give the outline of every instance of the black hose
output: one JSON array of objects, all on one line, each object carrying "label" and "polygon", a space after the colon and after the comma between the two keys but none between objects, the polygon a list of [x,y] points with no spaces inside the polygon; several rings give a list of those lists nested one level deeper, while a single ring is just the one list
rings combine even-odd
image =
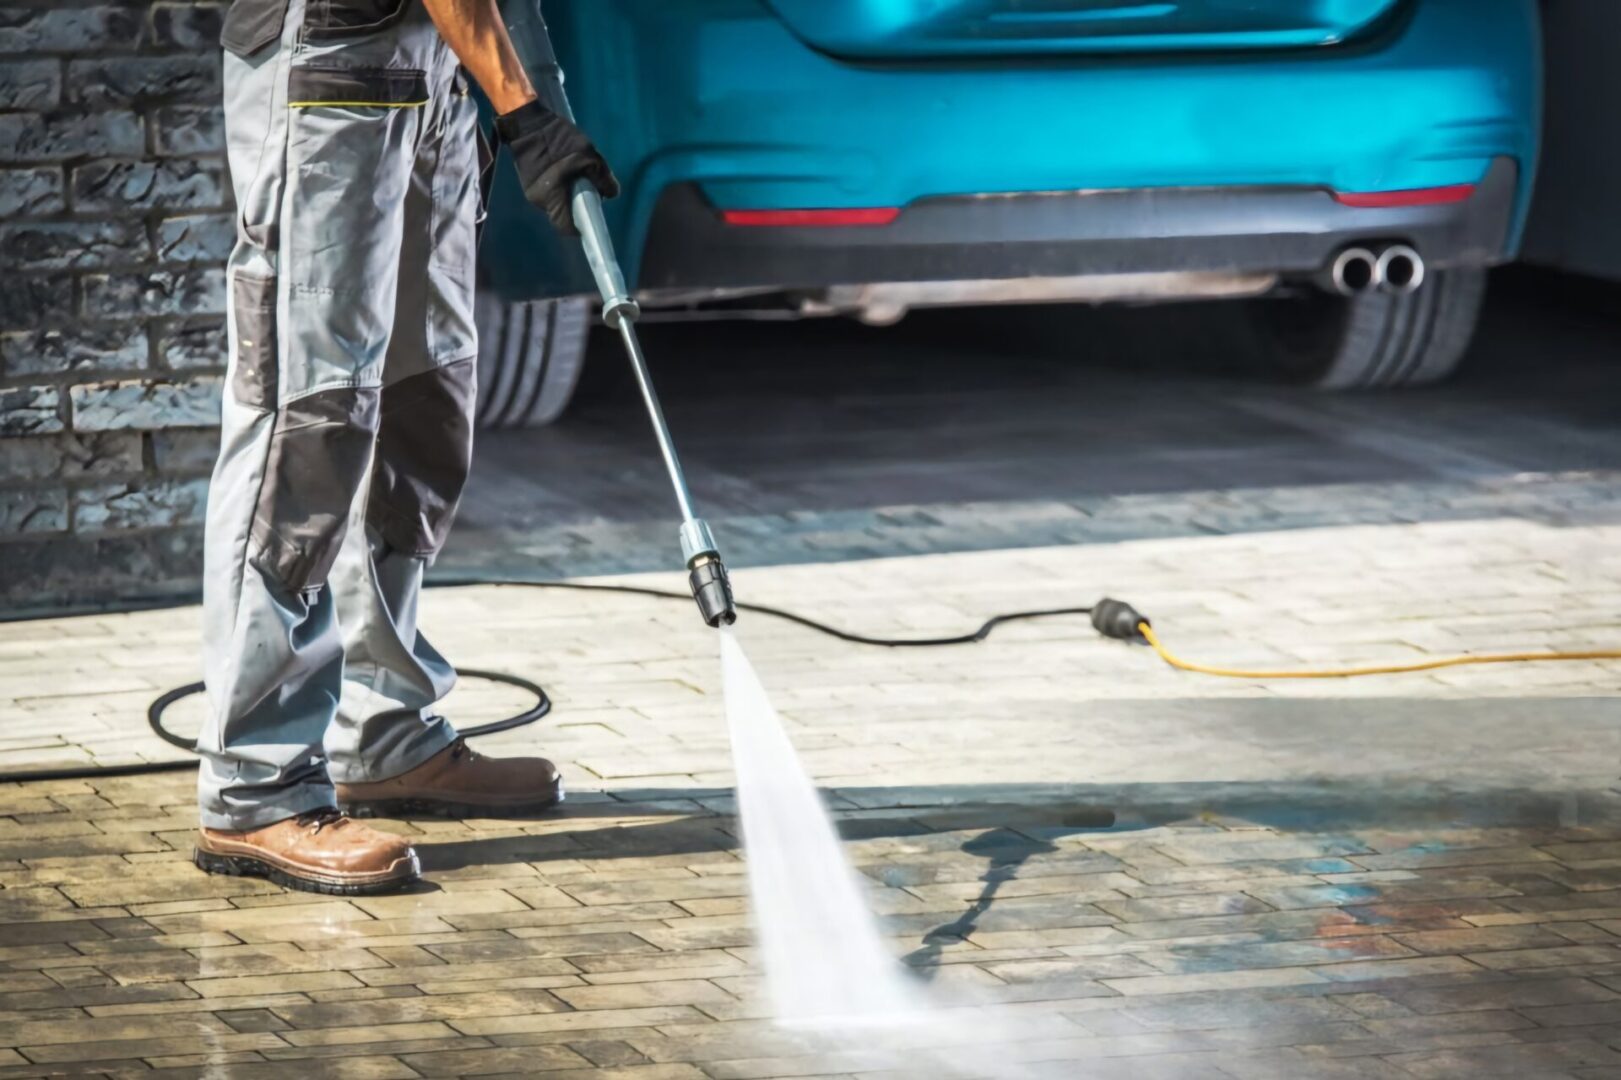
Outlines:
[{"label": "black hose", "polygon": [[164,762],[147,762],[101,766],[79,766],[11,772],[0,774],[0,783],[23,783],[38,781],[101,779],[193,770],[198,767],[195,761],[168,761]]},{"label": "black hose", "polygon": [[[196,768],[196,761],[182,760],[102,766],[77,766],[0,774],[0,783],[132,776],[192,770]],[[509,674],[466,668],[458,670],[458,677],[478,679],[514,686],[535,696],[535,704],[513,716],[457,731],[461,736],[470,737],[492,734],[533,723],[550,713],[552,704],[544,689],[531,681]],[[196,682],[171,689],[152,701],[147,710],[147,722],[156,736],[176,748],[196,754],[195,744],[164,727],[162,718],[167,709],[180,700],[204,692],[204,683]]]},{"label": "black hose", "polygon": [[161,722],[162,716],[167,708],[183,698],[203,692],[205,688],[204,682],[196,682],[172,689],[161,695],[150,704],[147,711],[147,717],[150,728],[159,738],[173,746],[191,753],[196,753],[195,743],[174,734],[164,728]]},{"label": "black hose", "polygon": [[[972,633],[938,638],[878,638],[852,633],[782,608],[739,602],[737,609],[778,618],[849,643],[892,648],[949,646],[984,642],[998,626],[1017,621],[1071,615],[1090,615],[1091,606],[1014,612],[993,616]],[[103,766],[79,766],[0,773],[0,783],[122,777],[196,769],[194,761],[166,761]],[[549,714],[553,705],[543,687],[517,676],[474,669],[459,669],[460,676],[511,685],[534,695],[537,703],[517,715],[458,731],[464,738],[488,735],[534,723]],[[617,593],[691,602],[690,594],[637,586],[472,578],[442,578],[429,581],[431,587],[503,586]],[[195,754],[194,744],[163,727],[163,713],[178,700],[203,692],[203,682],[179,686],[160,695],[148,706],[147,719],[151,730],[166,743]]]},{"label": "black hose", "polygon": [[[1070,615],[1091,615],[1091,606],[1027,611],[1000,614],[992,617],[971,633],[939,638],[898,639],[870,637],[846,631],[785,609],[759,604],[741,602],[736,604],[738,610],[767,615],[790,622],[849,643],[890,648],[948,646],[983,642],[1000,625],[1016,621]],[[508,586],[619,593],[666,599],[691,601],[690,594],[638,586],[471,578],[436,579],[433,583],[437,587]]]}]

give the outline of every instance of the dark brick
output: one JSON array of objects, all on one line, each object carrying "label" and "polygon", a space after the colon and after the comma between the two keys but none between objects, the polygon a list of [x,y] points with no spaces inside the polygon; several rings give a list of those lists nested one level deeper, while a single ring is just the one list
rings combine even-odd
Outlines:
[{"label": "dark brick", "polygon": [[100,112],[59,111],[50,113],[28,113],[0,114],[0,161],[38,162],[139,155],[145,151],[144,129],[140,117],[133,113],[120,111]]},{"label": "dark brick", "polygon": [[169,105],[158,108],[153,114],[154,145],[156,153],[164,156],[223,154],[226,149],[223,110],[217,106]]},{"label": "dark brick", "polygon": [[67,493],[63,488],[54,487],[45,489],[13,490],[0,490],[0,540],[8,540],[14,537],[65,532],[69,526]]},{"label": "dark brick", "polygon": [[5,571],[0,574],[0,605],[13,614],[76,602],[104,603],[109,596],[193,599],[199,591],[202,562],[202,529],[193,528],[84,538],[57,536],[46,541],[16,542],[7,546],[4,557]]},{"label": "dark brick", "polygon": [[86,314],[91,318],[224,314],[224,269],[199,267],[187,270],[162,270],[138,273],[85,275],[84,286]]},{"label": "dark brick", "polygon": [[52,108],[60,103],[62,84],[60,62],[53,60],[12,60],[0,65],[0,109],[12,110],[43,109]]},{"label": "dark brick", "polygon": [[78,385],[70,388],[74,429],[78,431],[132,430],[155,430],[172,427],[206,427],[219,423],[221,382],[218,378],[199,378],[184,382],[133,381]]},{"label": "dark brick", "polygon": [[256,1033],[285,1031],[291,1029],[291,1025],[282,1020],[268,1009],[242,1009],[238,1010],[221,1011],[215,1014],[235,1031],[243,1033]]},{"label": "dark brick", "polygon": [[8,274],[0,287],[0,332],[18,331],[51,325],[73,318],[73,290],[71,278],[67,275],[43,276]]},{"label": "dark brick", "polygon": [[[200,517],[206,481],[217,453],[219,400],[227,351],[225,262],[236,239],[222,109],[220,31],[229,0],[0,0],[0,387],[0,437],[0,453],[0,608],[49,599],[98,602],[110,597],[194,589],[200,566]],[[78,528],[112,535],[82,541],[71,534]]]},{"label": "dark brick", "polygon": [[96,106],[128,104],[141,105],[161,101],[218,99],[221,89],[219,60],[211,56],[126,57],[71,61],[68,66],[68,93],[73,100]]},{"label": "dark brick", "polygon": [[60,168],[0,169],[0,219],[6,220],[24,217],[57,213],[66,206],[64,176]]},{"label": "dark brick", "polygon": [[0,439],[0,473],[8,482],[46,480],[59,480],[139,474],[143,468],[142,436],[135,432],[99,432],[85,434],[65,433],[47,436]]},{"label": "dark brick", "polygon": [[89,485],[73,491],[74,521],[76,532],[87,534],[157,528],[171,528],[201,523],[209,484],[205,477],[183,480],[143,481]]},{"label": "dark brick", "polygon": [[222,206],[225,200],[225,168],[223,162],[191,159],[170,159],[153,161],[95,161],[73,169],[72,186],[74,207],[77,212],[99,211],[116,212],[155,208],[213,209]]},{"label": "dark brick", "polygon": [[4,371],[7,376],[49,374],[94,370],[135,371],[146,366],[149,352],[148,336],[140,323],[126,323],[108,327],[75,327],[7,334],[0,338],[0,354],[4,360]]},{"label": "dark brick", "polygon": [[25,7],[13,6],[0,7],[0,52],[20,53],[81,52],[133,49],[139,41],[142,25],[141,5],[131,2],[121,4],[87,7],[70,7],[59,5]]},{"label": "dark brick", "polygon": [[219,433],[213,430],[173,429],[149,433],[147,437],[151,448],[153,465],[158,472],[165,475],[206,474],[212,470],[219,452],[220,440]]},{"label": "dark brick", "polygon": [[204,323],[187,323],[168,326],[161,331],[158,340],[158,354],[164,366],[174,370],[223,369],[227,359],[226,327],[223,321],[215,320]]},{"label": "dark brick", "polygon": [[92,268],[140,262],[150,257],[151,245],[140,221],[125,218],[99,221],[39,222],[0,226],[0,262],[12,267],[28,269]]},{"label": "dark brick", "polygon": [[56,387],[47,386],[0,388],[0,436],[12,436],[46,434],[62,431],[65,426],[60,419],[60,395]]},{"label": "dark brick", "polygon": [[154,47],[212,51],[218,49],[225,5],[210,3],[176,3],[160,2],[153,4],[149,19],[149,41]]},{"label": "dark brick", "polygon": [[197,215],[165,219],[158,225],[156,242],[158,258],[166,262],[189,262],[198,261],[223,262],[229,255],[236,239],[235,218],[229,214]]}]

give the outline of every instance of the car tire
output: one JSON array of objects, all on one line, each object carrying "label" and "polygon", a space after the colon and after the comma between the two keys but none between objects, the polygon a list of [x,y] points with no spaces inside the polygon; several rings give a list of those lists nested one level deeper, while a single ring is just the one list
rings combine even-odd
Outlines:
[{"label": "car tire", "polygon": [[1382,388],[1431,384],[1452,375],[1462,359],[1474,333],[1486,287],[1486,271],[1477,267],[1430,271],[1422,287],[1408,294],[1370,292],[1346,298],[1315,291],[1307,295],[1250,302],[1247,323],[1269,365],[1300,382],[1327,390]]},{"label": "car tire", "polygon": [[475,310],[479,337],[477,423],[484,430],[534,428],[551,424],[562,415],[572,400],[583,367],[593,308],[586,298],[514,302],[504,301],[492,296],[480,296]]}]

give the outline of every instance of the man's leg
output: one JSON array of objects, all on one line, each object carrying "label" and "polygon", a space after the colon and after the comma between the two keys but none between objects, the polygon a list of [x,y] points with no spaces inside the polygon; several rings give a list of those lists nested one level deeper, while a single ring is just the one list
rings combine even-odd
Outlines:
[{"label": "man's leg", "polygon": [[408,771],[452,745],[458,736],[448,720],[433,713],[433,706],[454,687],[456,672],[417,629],[419,592],[428,559],[392,547],[363,517],[356,516],[332,578],[340,609],[346,662],[337,719],[327,730],[325,742],[329,773],[336,782],[361,782]]},{"label": "man's leg", "polygon": [[[471,318],[473,259],[471,237],[478,209],[475,169],[461,159],[473,150],[476,110],[470,98],[457,97],[454,59],[440,42],[430,69],[430,103],[424,110],[425,133],[414,162],[406,195],[397,306],[385,369],[376,457],[364,501],[358,506],[334,576],[346,655],[345,680],[336,720],[325,737],[332,779],[353,784],[398,775],[418,766],[454,743],[458,736],[448,721],[431,711],[455,684],[455,671],[418,629],[418,603],[423,573],[444,543],[471,463],[476,334]],[[465,253],[449,267],[440,263],[455,250]],[[465,191],[459,181],[464,175],[476,183]]]},{"label": "man's leg", "polygon": [[226,60],[228,138],[243,228],[230,268],[232,350],[221,456],[211,489],[208,521],[205,666],[211,709],[201,739],[199,862],[213,870],[270,873],[306,888],[385,885],[415,875],[415,859],[406,843],[328,818],[335,799],[322,744],[341,692],[343,656],[335,597],[328,578],[368,471],[379,426],[381,386],[394,309],[405,196],[421,131],[419,109],[404,106],[423,73],[403,69],[376,76],[366,49],[393,58],[398,40],[340,44],[317,56],[298,42],[305,4],[293,0],[279,48]]},{"label": "man's leg", "polygon": [[325,742],[341,805],[358,813],[422,812],[477,813],[542,810],[562,797],[554,767],[542,758],[493,762],[467,749],[434,706],[454,686],[455,672],[418,628],[418,602],[423,574],[446,540],[470,468],[477,350],[473,305],[479,191],[476,106],[448,48],[442,48],[427,128],[406,201],[406,222],[397,314],[388,358],[376,455],[363,514],[357,514],[334,576],[347,665],[338,714]]},{"label": "man's leg", "polygon": [[290,118],[287,99],[292,27],[286,29],[283,42],[247,58],[225,57],[226,111],[230,164],[240,216],[239,237],[229,261],[228,378],[222,409],[222,443],[210,489],[206,527],[204,609],[204,665],[211,712],[200,736],[199,802],[202,825],[215,829],[252,829],[334,803],[320,748],[341,680],[341,651],[330,593],[268,571],[264,539],[263,493],[274,484],[269,472],[280,464],[273,450],[289,420],[280,408],[284,368],[290,366],[289,336],[281,332],[288,300],[278,242],[286,206],[285,152]]}]

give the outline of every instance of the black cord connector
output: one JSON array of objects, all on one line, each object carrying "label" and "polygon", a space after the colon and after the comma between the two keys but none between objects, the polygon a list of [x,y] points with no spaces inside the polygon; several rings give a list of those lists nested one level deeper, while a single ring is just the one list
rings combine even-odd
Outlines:
[{"label": "black cord connector", "polygon": [[1138,627],[1146,624],[1151,625],[1150,620],[1125,601],[1103,598],[1093,606],[1091,614],[1092,625],[1101,634],[1107,637],[1130,642],[1147,642]]}]

